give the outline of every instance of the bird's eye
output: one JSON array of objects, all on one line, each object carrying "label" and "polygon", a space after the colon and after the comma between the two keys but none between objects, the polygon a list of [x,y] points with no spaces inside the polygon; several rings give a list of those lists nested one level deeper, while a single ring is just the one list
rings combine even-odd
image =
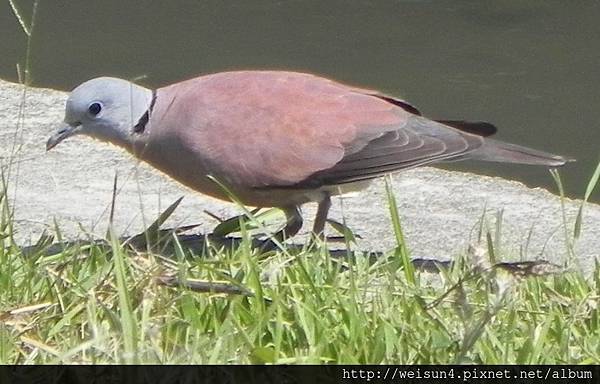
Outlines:
[{"label": "bird's eye", "polygon": [[89,114],[90,114],[93,116],[95,116],[99,114],[102,109],[102,105],[101,104],[97,102],[94,102],[89,105],[88,110]]}]

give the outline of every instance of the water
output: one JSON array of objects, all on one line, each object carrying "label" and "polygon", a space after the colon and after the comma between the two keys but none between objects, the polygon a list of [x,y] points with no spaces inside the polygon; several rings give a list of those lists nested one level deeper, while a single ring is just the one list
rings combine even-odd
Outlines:
[{"label": "water", "polygon": [[[34,85],[68,90],[84,80],[100,75],[139,78],[144,85],[159,86],[200,74],[235,69],[286,69],[312,72],[405,98],[431,117],[491,121],[500,128],[499,138],[552,152],[576,157],[578,162],[560,171],[569,196],[580,197],[599,159],[600,127],[600,2],[529,1],[505,0],[490,2],[458,1],[306,1],[197,1],[137,2],[110,1],[60,2],[42,0],[39,4],[31,47],[31,72]],[[26,38],[6,1],[0,7],[0,78],[17,81],[16,63],[24,63]],[[540,186],[557,191],[548,170],[533,167],[484,163],[455,163],[450,167],[524,181],[529,186]],[[16,1],[26,18],[30,18],[32,1]],[[600,192],[596,191],[592,200],[600,202]]]}]

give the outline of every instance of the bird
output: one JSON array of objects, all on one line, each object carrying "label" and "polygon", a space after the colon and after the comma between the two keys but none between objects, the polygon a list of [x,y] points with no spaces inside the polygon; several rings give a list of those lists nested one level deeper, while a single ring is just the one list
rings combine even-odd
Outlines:
[{"label": "bird", "polygon": [[240,70],[203,75],[156,89],[151,89],[126,80],[112,77],[93,78],[74,88],[66,101],[64,123],[47,141],[45,149],[50,150],[70,136],[83,135],[118,146],[191,189],[222,200],[231,201],[231,193],[245,206],[281,208],[286,216],[285,226],[272,236],[280,242],[297,234],[304,225],[300,207],[309,201],[319,204],[311,232],[322,237],[333,196],[365,189],[373,179],[391,173],[430,164],[461,160],[475,160],[558,167],[573,159],[489,138],[498,130],[492,124],[478,121],[429,119],[408,101],[376,91],[348,85],[310,73],[270,70]]}]

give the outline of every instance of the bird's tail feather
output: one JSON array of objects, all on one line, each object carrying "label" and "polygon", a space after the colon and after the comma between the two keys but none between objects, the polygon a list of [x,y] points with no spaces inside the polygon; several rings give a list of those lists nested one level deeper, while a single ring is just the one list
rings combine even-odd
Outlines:
[{"label": "bird's tail feather", "polygon": [[574,161],[574,159],[564,157],[541,151],[517,145],[491,139],[485,139],[484,143],[481,147],[469,153],[468,158],[478,160],[496,162],[503,162],[534,165],[541,165],[551,167],[559,167],[570,161]]}]

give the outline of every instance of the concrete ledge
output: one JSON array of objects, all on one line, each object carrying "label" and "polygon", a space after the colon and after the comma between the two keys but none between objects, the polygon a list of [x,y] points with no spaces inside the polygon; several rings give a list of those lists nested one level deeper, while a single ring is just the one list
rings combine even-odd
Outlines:
[{"label": "concrete ledge", "polygon": [[[28,88],[0,80],[0,164],[9,180],[11,202],[15,208],[15,222],[19,240],[26,244],[36,241],[43,229],[52,232],[55,218],[66,237],[83,236],[79,224],[90,233],[102,236],[107,227],[115,171],[119,176],[119,190],[116,207],[115,223],[120,233],[137,233],[173,201],[182,195],[186,197],[168,224],[173,225],[201,223],[200,231],[209,231],[217,222],[202,212],[206,209],[225,218],[240,212],[233,205],[209,198],[187,189],[133,158],[121,150],[88,138],[73,138],[46,154],[45,141],[62,120],[66,93],[52,90]],[[493,231],[497,212],[503,209],[502,234],[503,258],[546,259],[561,263],[566,260],[567,254],[560,199],[545,190],[528,188],[519,182],[427,167],[396,174],[393,183],[409,247],[414,257],[448,259],[460,254],[475,239],[478,223],[485,208],[487,226]],[[363,237],[359,247],[371,250],[387,250],[395,243],[382,182],[377,182],[368,190],[358,195],[334,201],[331,217],[340,220],[343,214],[349,226]],[[583,234],[575,245],[577,263],[582,270],[589,271],[600,252],[600,205],[588,204],[584,211]],[[571,233],[580,201],[566,199],[567,232]],[[312,217],[315,207],[309,205],[304,209],[306,218]]]}]

